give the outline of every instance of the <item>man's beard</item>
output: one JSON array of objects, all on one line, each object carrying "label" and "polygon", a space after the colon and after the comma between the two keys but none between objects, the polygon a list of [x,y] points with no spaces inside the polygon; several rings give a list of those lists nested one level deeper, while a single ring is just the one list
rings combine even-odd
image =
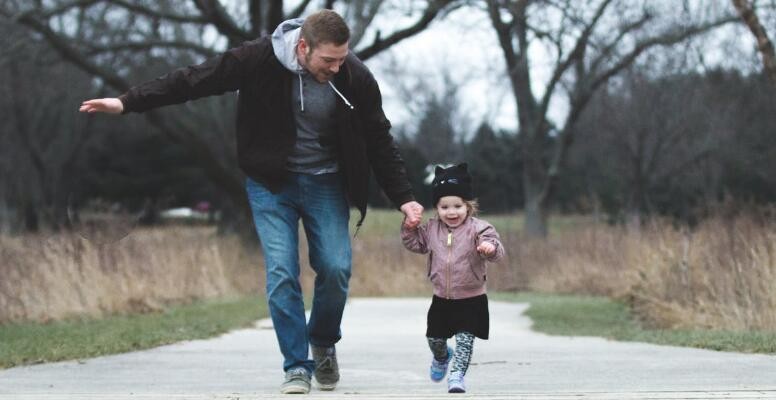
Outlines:
[{"label": "man's beard", "polygon": [[335,75],[324,70],[314,71],[312,61],[311,55],[311,51],[310,53],[304,55],[305,63],[306,67],[309,73],[318,81],[322,83],[329,81]]}]

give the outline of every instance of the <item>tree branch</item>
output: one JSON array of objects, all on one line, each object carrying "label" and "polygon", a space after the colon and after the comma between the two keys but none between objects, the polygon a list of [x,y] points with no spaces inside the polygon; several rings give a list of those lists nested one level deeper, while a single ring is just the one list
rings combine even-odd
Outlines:
[{"label": "tree branch", "polygon": [[141,42],[134,42],[116,43],[106,46],[91,46],[89,50],[84,55],[91,56],[107,53],[127,50],[136,52],[149,50],[156,47],[181,49],[188,50],[192,50],[206,57],[212,57],[219,54],[208,47],[197,44],[183,41],[149,40]]},{"label": "tree branch", "polygon": [[659,182],[668,179],[673,176],[679,174],[695,164],[712,155],[714,150],[707,148],[699,151],[693,156],[690,158],[685,160],[676,166],[665,171],[661,174],[657,174],[652,181],[656,181]]},{"label": "tree branch", "polygon": [[304,12],[308,6],[310,4],[311,0],[303,0],[298,6],[289,13],[288,18],[299,18]]},{"label": "tree branch", "polygon": [[[234,200],[244,195],[241,183],[230,170],[221,164],[211,150],[210,146],[190,129],[186,129],[182,122],[174,120],[170,121],[157,110],[151,110],[144,115],[153,125],[159,128],[171,140],[182,145],[190,151],[202,165],[205,172],[217,184],[224,188]],[[47,41],[62,57],[88,73],[102,79],[107,85],[120,92],[126,92],[130,86],[123,78],[97,65],[73,48],[68,40],[50,29],[48,25],[28,15],[20,16],[18,21],[41,34]],[[0,13],[5,14],[4,10],[0,9]]]},{"label": "tree branch", "polygon": [[511,70],[516,62],[515,51],[512,43],[511,36],[512,24],[508,24],[503,21],[500,15],[501,11],[495,0],[488,0],[487,3],[489,16],[499,39],[499,41],[504,53],[508,70]]},{"label": "tree branch", "polygon": [[217,0],[192,0],[201,13],[206,21],[214,25],[219,32],[228,38],[231,47],[242,41],[253,39],[252,35],[248,32],[240,28]]},{"label": "tree branch", "polygon": [[268,32],[274,31],[277,26],[284,21],[283,6],[283,0],[268,0],[267,15],[267,26],[266,28]]},{"label": "tree branch", "polygon": [[350,22],[351,28],[351,32],[350,43],[351,47],[355,47],[362,40],[367,29],[374,19],[378,12],[382,4],[382,1],[364,1],[356,2],[348,8],[345,17]]},{"label": "tree branch", "polygon": [[80,7],[85,8],[97,3],[102,0],[76,0],[66,3],[60,4],[56,7],[40,12],[42,10],[36,8],[27,12],[33,13],[37,13],[42,19],[47,19],[53,16],[61,14],[66,12],[73,8]]},{"label": "tree branch", "polygon": [[548,83],[547,88],[540,103],[538,111],[540,115],[546,115],[550,100],[558,82],[571,65],[575,64],[579,65],[584,63],[584,57],[585,51],[588,45],[590,36],[612,0],[603,0],[590,22],[585,27],[578,38],[573,50],[570,52],[565,60],[559,62],[556,67],[551,78]]},{"label": "tree branch", "polygon": [[110,4],[115,5],[141,15],[168,20],[176,22],[204,24],[209,21],[204,16],[191,16],[175,14],[152,9],[136,3],[125,0],[103,0]]},{"label": "tree branch", "polygon": [[250,29],[252,36],[256,37],[260,36],[264,29],[264,25],[262,13],[262,0],[249,0],[249,5],[248,10],[250,17]]},{"label": "tree branch", "polygon": [[641,18],[621,28],[618,34],[609,44],[604,46],[602,50],[600,50],[598,55],[591,64],[590,71],[597,71],[599,66],[612,52],[626,35],[642,27],[654,17],[650,13],[645,13]]},{"label": "tree branch", "polygon": [[54,49],[65,59],[71,62],[83,70],[102,79],[109,85],[122,92],[128,90],[130,86],[125,80],[118,75],[101,67],[85,57],[77,50],[73,47],[68,39],[61,36],[55,32],[46,24],[28,14],[25,14],[18,17],[17,21],[26,26],[41,34]]},{"label": "tree branch", "polygon": [[731,0],[741,18],[754,36],[758,45],[758,50],[762,56],[765,72],[772,84],[776,86],[776,54],[773,44],[769,38],[766,31],[752,7],[749,0]]},{"label": "tree branch", "polygon": [[735,18],[724,18],[719,20],[685,29],[667,33],[644,40],[637,44],[631,52],[622,58],[619,62],[596,78],[590,80],[583,76],[577,77],[576,90],[572,95],[569,115],[561,132],[558,137],[558,141],[548,171],[548,178],[542,188],[542,194],[549,196],[551,191],[557,183],[560,173],[561,165],[565,159],[566,154],[573,140],[574,129],[577,121],[596,89],[622,70],[630,65],[645,51],[655,46],[665,46],[677,43],[694,35],[702,33],[719,26],[735,21]]},{"label": "tree branch", "polygon": [[734,17],[721,18],[722,19],[680,30],[665,33],[659,36],[649,38],[636,44],[629,54],[625,55],[622,59],[608,70],[603,72],[598,77],[594,79],[590,89],[594,90],[631,64],[644,52],[656,46],[669,46],[680,42],[692,36],[706,32],[714,28],[733,22],[738,20]]},{"label": "tree branch", "polygon": [[428,6],[423,14],[415,24],[407,28],[395,32],[385,39],[381,39],[378,34],[373,43],[369,46],[361,50],[356,52],[357,56],[362,60],[366,60],[401,41],[414,35],[425,29],[436,17],[444,8],[457,2],[457,0],[430,0]]}]

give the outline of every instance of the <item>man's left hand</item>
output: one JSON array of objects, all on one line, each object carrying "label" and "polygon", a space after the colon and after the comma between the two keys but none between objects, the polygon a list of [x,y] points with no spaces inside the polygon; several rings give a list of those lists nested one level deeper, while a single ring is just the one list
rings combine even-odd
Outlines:
[{"label": "man's left hand", "polygon": [[421,223],[422,219],[422,214],[424,209],[422,205],[415,201],[411,201],[401,205],[400,209],[405,215],[404,226],[408,228],[415,228]]}]

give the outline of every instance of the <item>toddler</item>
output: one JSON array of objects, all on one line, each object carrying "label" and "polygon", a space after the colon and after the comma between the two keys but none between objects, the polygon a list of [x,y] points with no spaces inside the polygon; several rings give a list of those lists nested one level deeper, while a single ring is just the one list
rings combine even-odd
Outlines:
[{"label": "toddler", "polygon": [[[486,261],[495,262],[501,259],[505,253],[498,234],[490,223],[474,217],[477,211],[477,204],[472,195],[471,177],[468,172],[467,163],[448,168],[436,167],[432,188],[432,200],[438,216],[417,227],[402,226],[401,234],[403,245],[410,251],[428,255],[427,274],[432,284],[434,293],[427,318],[427,340],[433,356],[430,369],[430,377],[434,382],[442,381],[447,371],[449,362],[453,363],[448,379],[448,393],[465,393],[464,377],[470,363],[475,336],[487,340],[489,332],[489,317],[486,290]],[[454,350],[447,345],[447,340],[455,335],[456,346]]]}]

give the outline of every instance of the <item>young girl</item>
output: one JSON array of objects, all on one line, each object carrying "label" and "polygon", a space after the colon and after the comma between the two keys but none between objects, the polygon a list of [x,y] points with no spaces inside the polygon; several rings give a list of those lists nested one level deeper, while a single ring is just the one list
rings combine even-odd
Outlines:
[{"label": "young girl", "polygon": [[[472,196],[471,180],[466,163],[448,168],[436,167],[432,188],[432,199],[438,216],[417,227],[402,226],[401,235],[404,246],[415,253],[428,254],[428,276],[433,286],[434,294],[427,318],[427,340],[433,355],[430,370],[431,380],[437,382],[443,379],[451,359],[453,363],[448,379],[448,393],[465,393],[464,377],[471,359],[474,338],[488,339],[489,330],[488,300],[486,294],[486,261],[494,262],[500,260],[505,253],[498,234],[490,223],[472,216],[477,212],[477,205]],[[454,351],[447,344],[447,338],[456,337],[456,347]]]}]

